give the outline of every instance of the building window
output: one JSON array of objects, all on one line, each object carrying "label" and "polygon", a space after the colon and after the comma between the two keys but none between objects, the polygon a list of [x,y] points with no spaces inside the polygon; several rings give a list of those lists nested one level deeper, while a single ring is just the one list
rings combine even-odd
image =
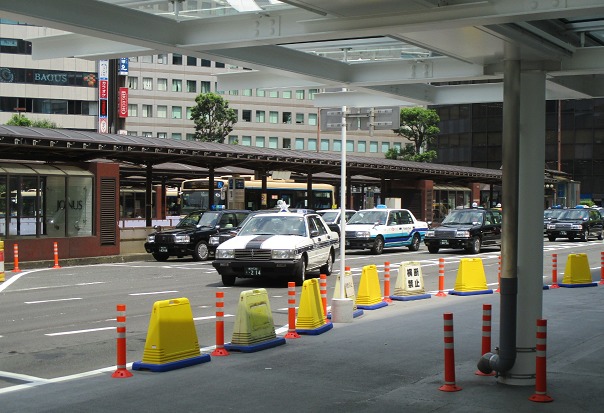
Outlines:
[{"label": "building window", "polygon": [[153,57],[151,55],[147,55],[145,56],[141,56],[141,60],[140,58],[141,63],[152,63],[153,61]]},{"label": "building window", "polygon": [[346,148],[347,152],[354,152],[354,141],[352,140],[346,140]]},{"label": "building window", "polygon": [[366,141],[358,141],[357,144],[357,152],[362,153],[366,152]]},{"label": "building window", "polygon": [[230,95],[236,96],[239,95],[239,90],[229,90],[228,93]]},{"label": "building window", "polygon": [[152,110],[153,106],[151,105],[142,104],[142,117],[153,117]]},{"label": "building window", "polygon": [[167,91],[167,79],[163,78],[159,78],[157,81],[157,90],[160,91]]},{"label": "building window", "polygon": [[272,98],[278,98],[279,96],[279,92],[275,90],[270,90],[269,93],[269,97]]},{"label": "building window", "polygon": [[303,90],[296,90],[296,99],[301,100],[303,100],[305,97],[305,91]]},{"label": "building window", "polygon": [[191,120],[192,118],[192,109],[194,108],[190,107],[186,107],[186,118],[187,120]]},{"label": "building window", "polygon": [[238,142],[238,137],[235,135],[230,135],[228,138],[228,143],[231,144],[237,144]]},{"label": "building window", "polygon": [[394,149],[395,149],[400,153],[402,148],[401,145],[401,143],[394,143]]},{"label": "building window", "polygon": [[283,91],[282,94],[282,98],[287,99],[291,99],[292,95],[292,92],[289,90],[285,91]]},{"label": "building window", "polygon": [[136,104],[128,104],[128,116],[131,117],[137,117],[138,115],[138,105]]},{"label": "building window", "polygon": [[183,59],[181,54],[173,54],[172,59],[172,64],[175,65],[182,65],[183,63]]},{"label": "building window", "polygon": [[337,152],[341,152],[342,148],[342,144],[341,140],[338,139],[333,141],[333,151]]},{"label": "building window", "polygon": [[168,64],[168,58],[167,54],[159,54],[157,57],[157,63],[160,64],[164,64],[164,65]]},{"label": "building window", "polygon": [[259,123],[264,123],[265,121],[265,111],[256,110],[256,122]]},{"label": "building window", "polygon": [[289,138],[283,138],[283,149],[291,149],[291,139]]},{"label": "building window", "polygon": [[376,141],[370,141],[370,150],[369,148],[370,153],[377,153],[378,151],[378,142]]},{"label": "building window", "polygon": [[153,80],[152,78],[144,77],[143,80],[143,90],[153,90]]},{"label": "building window", "polygon": [[278,122],[278,112],[276,111],[270,111],[269,114],[269,123],[273,124],[277,124]]},{"label": "building window", "polygon": [[197,66],[197,58],[192,56],[187,56],[187,66]]},{"label": "building window", "polygon": [[311,126],[317,126],[317,121],[318,117],[316,113],[310,113],[312,114],[308,114],[308,124]]},{"label": "building window", "polygon": [[287,124],[291,124],[292,122],[292,116],[291,112],[283,112],[282,115],[282,123]]},{"label": "building window", "polygon": [[256,96],[259,97],[265,97],[265,91],[262,89],[256,89]]},{"label": "building window", "polygon": [[160,118],[167,118],[167,106],[163,105],[158,105],[157,108],[157,117]]},{"label": "building window", "polygon": [[218,68],[225,68],[225,64],[221,62],[215,62],[215,67]]},{"label": "building window", "polygon": [[278,147],[279,138],[277,137],[269,137],[269,148],[277,149]]},{"label": "building window", "polygon": [[145,137],[151,137],[153,136],[152,133],[153,132],[142,132],[142,136]]},{"label": "building window", "polygon": [[304,139],[302,138],[296,138],[295,141],[295,149],[298,150],[304,150]]},{"label": "building window", "polygon": [[316,151],[317,149],[317,139],[315,138],[309,138],[307,144],[307,149],[311,151]]},{"label": "building window", "polygon": [[296,124],[304,124],[304,113],[296,113]]},{"label": "building window", "polygon": [[174,140],[182,140],[182,134],[180,133],[172,133],[171,138]]},{"label": "building window", "polygon": [[256,136],[256,147],[265,147],[265,137],[263,136]]},{"label": "building window", "polygon": [[211,91],[211,83],[208,81],[201,81],[200,83],[201,93],[210,93]]},{"label": "building window", "polygon": [[204,67],[211,67],[211,61],[206,59],[201,59],[201,66]]},{"label": "building window", "polygon": [[178,106],[173,106],[172,109],[172,118],[175,119],[182,119],[182,107]]},{"label": "building window", "polygon": [[189,141],[193,141],[197,140],[195,138],[195,134],[191,133],[187,133],[186,136],[186,140]]},{"label": "building window", "polygon": [[246,96],[251,97],[252,95],[252,89],[244,89],[242,92],[242,96]]},{"label": "building window", "polygon": [[251,136],[242,136],[241,145],[246,146],[251,146]]},{"label": "building window", "polygon": [[317,89],[309,89],[308,92],[308,99],[310,100],[314,100],[315,96],[315,94],[319,93],[319,90]]},{"label": "building window", "polygon": [[128,88],[131,89],[137,90],[138,88],[138,78],[136,77],[128,77]]},{"label": "building window", "polygon": [[329,139],[321,139],[320,146],[320,150],[323,151],[328,151],[330,150],[330,146]]},{"label": "building window", "polygon": [[167,133],[165,132],[158,132],[157,135],[158,138],[161,139],[166,139],[167,137]]},{"label": "building window", "polygon": [[186,86],[187,84],[187,92],[192,93],[196,93],[197,91],[197,82],[194,80],[187,80]]},{"label": "building window", "polygon": [[182,80],[180,79],[173,79],[172,82],[172,91],[177,92],[181,92],[182,90]]},{"label": "building window", "polygon": [[381,147],[381,152],[383,153],[387,153],[390,148],[390,146],[389,142],[382,142]]},{"label": "building window", "polygon": [[242,121],[247,122],[251,122],[252,120],[252,111],[250,110],[242,110]]}]

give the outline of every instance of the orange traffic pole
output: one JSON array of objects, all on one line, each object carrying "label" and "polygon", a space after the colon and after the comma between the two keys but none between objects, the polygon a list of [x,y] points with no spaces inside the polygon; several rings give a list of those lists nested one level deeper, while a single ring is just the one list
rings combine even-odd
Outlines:
[{"label": "orange traffic pole", "polygon": [[439,258],[439,290],[436,296],[441,297],[447,296],[444,292],[444,267],[445,263],[444,258]]},{"label": "orange traffic pole", "polygon": [[440,391],[453,392],[461,390],[461,387],[456,386],[455,379],[455,368],[454,345],[453,322],[453,313],[443,313],[444,325],[444,346],[445,368],[444,377],[445,375],[445,384],[438,388]]},{"label": "orange traffic pole", "polygon": [[601,252],[601,270],[600,268],[601,275],[601,279],[599,282],[600,285],[604,285],[604,252]]},{"label": "orange traffic pole", "polygon": [[496,291],[494,292],[500,293],[501,274],[501,261],[502,259],[500,254],[498,257],[498,287]]},{"label": "orange traffic pole", "polygon": [[553,398],[546,394],[546,356],[547,320],[541,319],[537,319],[536,348],[536,386],[535,393],[528,399],[535,402],[549,402],[553,401]]},{"label": "orange traffic pole", "polygon": [[224,345],[224,292],[218,291],[220,292],[216,292],[216,324],[215,328],[216,334],[216,346],[215,350],[210,354],[213,356],[228,356],[229,354]]},{"label": "orange traffic pole", "polygon": [[0,241],[0,282],[5,282],[5,278],[4,259],[4,241]]},{"label": "orange traffic pole", "polygon": [[[482,325],[482,335],[481,352],[481,356],[487,353],[491,352],[491,321],[492,319],[491,314],[492,306],[489,304],[483,304]],[[482,373],[479,369],[475,373],[476,375],[485,376],[491,376],[495,375],[495,371],[488,374]]]},{"label": "orange traffic pole", "polygon": [[286,339],[296,339],[301,337],[296,331],[295,322],[296,324],[296,301],[295,282],[288,282],[288,323],[289,321],[288,331],[285,336]]},{"label": "orange traffic pole", "polygon": [[557,273],[557,254],[553,252],[552,257],[552,285],[550,285],[550,289],[560,288],[559,284],[558,286]]},{"label": "orange traffic pole", "polygon": [[113,378],[128,378],[134,376],[131,372],[127,370],[126,365],[126,317],[125,313],[126,309],[126,304],[117,304],[117,310],[118,314],[117,319],[117,370],[112,375]]},{"label": "orange traffic pole", "polygon": [[18,260],[18,245],[16,242],[13,249],[14,251],[13,258],[14,256],[14,263],[12,272],[13,272],[17,273],[22,271],[19,269]]},{"label": "orange traffic pole", "polygon": [[58,243],[56,242],[54,242],[54,265],[55,266],[51,267],[57,269],[62,267],[59,266],[58,257]]},{"label": "orange traffic pole", "polygon": [[329,321],[327,317],[327,283],[326,274],[320,274],[320,293],[322,304],[323,309],[323,313],[325,317],[325,323],[329,322]]},{"label": "orange traffic pole", "polygon": [[392,299],[390,297],[390,262],[385,262],[384,265],[384,294],[383,301],[387,303],[392,303]]}]

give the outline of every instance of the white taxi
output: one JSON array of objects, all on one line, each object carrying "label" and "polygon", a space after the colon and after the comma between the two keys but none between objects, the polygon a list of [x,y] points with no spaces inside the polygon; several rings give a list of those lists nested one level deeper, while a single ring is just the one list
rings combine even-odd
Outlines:
[{"label": "white taxi", "polygon": [[339,236],[329,228],[323,219],[317,213],[289,212],[276,212],[255,215],[249,218],[236,236],[224,242],[217,247],[215,258],[212,264],[219,273],[225,286],[232,286],[237,278],[274,277],[296,282],[296,285],[302,285],[309,271],[318,270],[327,275],[331,274],[339,244]]}]

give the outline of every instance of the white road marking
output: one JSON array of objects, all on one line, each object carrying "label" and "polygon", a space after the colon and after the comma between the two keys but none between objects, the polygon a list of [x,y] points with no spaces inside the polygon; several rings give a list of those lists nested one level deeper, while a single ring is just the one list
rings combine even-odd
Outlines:
[{"label": "white road marking", "polygon": [[[209,316],[197,317],[193,318],[194,321],[205,320],[211,319],[215,319],[216,318],[215,314],[214,316]],[[224,317],[234,317],[234,315],[226,314],[225,313]]]},{"label": "white road marking", "polygon": [[168,291],[160,291],[154,292],[136,293],[132,293],[128,295],[133,296],[152,295],[161,294],[178,293],[178,291],[172,290]]},{"label": "white road marking", "polygon": [[107,327],[92,329],[79,330],[62,332],[45,334],[45,336],[56,336],[69,335],[85,333],[92,332],[100,331],[109,330],[113,329],[114,331],[116,329],[116,325],[112,327]]},{"label": "white road marking", "polygon": [[72,298],[68,298],[52,300],[45,300],[37,301],[23,302],[26,304],[36,304],[45,303],[58,302],[65,301],[82,300],[82,298],[74,297]]}]

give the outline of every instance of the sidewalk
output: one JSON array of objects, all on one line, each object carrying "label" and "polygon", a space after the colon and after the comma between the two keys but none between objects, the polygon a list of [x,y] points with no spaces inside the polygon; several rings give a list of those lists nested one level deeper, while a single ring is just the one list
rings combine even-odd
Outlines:
[{"label": "sidewalk", "polygon": [[[333,329],[323,334],[287,341],[287,345],[248,354],[232,352],[228,357],[215,357],[208,363],[163,373],[136,371],[130,379],[112,379],[109,372],[89,377],[43,385],[32,389],[0,395],[0,401],[5,411],[34,412],[78,411],[95,412],[119,411],[138,412],[172,411],[193,412],[225,411],[268,412],[282,410],[293,412],[381,412],[389,411],[466,413],[525,412],[555,412],[566,413],[599,411],[604,403],[604,394],[601,390],[604,342],[603,286],[587,288],[563,288],[543,292],[543,318],[548,319],[547,365],[547,393],[555,400],[550,403],[537,403],[527,400],[535,391],[534,386],[512,386],[499,384],[496,378],[474,375],[481,350],[482,304],[493,304],[493,348],[499,343],[499,295],[433,297],[425,300],[402,302],[376,310],[369,311],[349,324],[336,324]],[[444,382],[443,313],[454,313],[455,362],[456,383],[463,390],[451,393],[438,390]],[[130,361],[140,360],[141,355],[129,355]]]},{"label": "sidewalk", "polygon": [[[77,258],[59,259],[59,266],[64,267],[80,265],[88,265],[110,263],[118,263],[151,260],[154,258],[148,253],[133,253],[131,254],[101,256]],[[39,261],[26,261],[17,263],[21,271],[26,270],[45,268],[51,268],[55,265],[53,260],[43,260]],[[14,270],[14,260],[8,260],[5,253],[5,260],[4,265],[6,273]]]}]

